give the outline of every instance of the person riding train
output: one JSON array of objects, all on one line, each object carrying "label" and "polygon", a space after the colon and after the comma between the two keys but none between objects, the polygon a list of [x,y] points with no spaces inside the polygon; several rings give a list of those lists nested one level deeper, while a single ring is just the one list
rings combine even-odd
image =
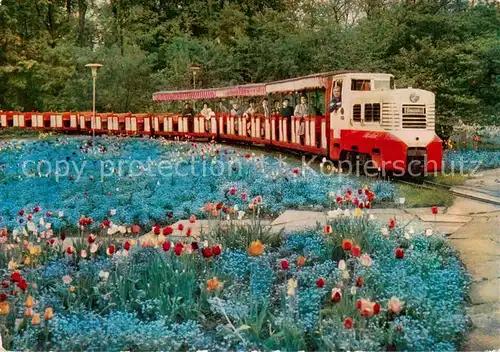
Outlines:
[{"label": "person riding train", "polygon": [[308,98],[304,95],[303,94],[300,98],[300,104],[299,104],[295,107],[294,116],[299,117],[300,119],[299,129],[297,134],[300,139],[300,143],[304,145],[305,137],[305,117],[309,117],[310,115],[310,108],[308,104]]}]

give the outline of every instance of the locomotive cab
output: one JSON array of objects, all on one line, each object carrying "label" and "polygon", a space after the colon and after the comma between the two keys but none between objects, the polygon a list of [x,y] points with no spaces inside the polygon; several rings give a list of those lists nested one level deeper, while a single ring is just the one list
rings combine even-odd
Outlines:
[{"label": "locomotive cab", "polygon": [[435,135],[435,97],[432,92],[412,88],[398,89],[394,88],[394,76],[389,74],[349,73],[332,77],[329,92],[331,98],[330,107],[330,157],[334,160],[340,159],[374,166],[379,170],[389,171],[401,174],[408,173],[415,175],[424,172],[441,170],[441,140]]}]

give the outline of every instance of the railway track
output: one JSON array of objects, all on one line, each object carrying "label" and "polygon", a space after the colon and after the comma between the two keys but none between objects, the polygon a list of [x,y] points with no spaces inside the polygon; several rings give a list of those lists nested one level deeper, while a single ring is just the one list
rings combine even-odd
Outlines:
[{"label": "railway track", "polygon": [[455,187],[421,179],[408,180],[394,179],[394,181],[398,183],[407,185],[416,188],[432,190],[440,189],[445,190],[458,197],[460,197],[500,206],[500,198],[484,193],[472,190],[464,189],[457,189]]}]

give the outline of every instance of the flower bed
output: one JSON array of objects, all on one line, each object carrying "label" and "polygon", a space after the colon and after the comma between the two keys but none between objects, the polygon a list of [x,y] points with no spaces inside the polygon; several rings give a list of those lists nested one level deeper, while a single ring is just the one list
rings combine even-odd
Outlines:
[{"label": "flower bed", "polygon": [[[361,186],[359,180],[336,175],[332,176],[321,175],[308,168],[297,168],[268,156],[249,154],[213,144],[194,144],[186,142],[169,142],[161,140],[98,138],[95,150],[88,144],[89,138],[62,138],[37,141],[13,141],[0,143],[0,193],[2,197],[0,204],[0,228],[18,226],[18,212],[39,206],[44,209],[53,209],[53,226],[57,228],[61,225],[58,215],[61,211],[66,222],[75,225],[81,214],[98,219],[103,219],[109,216],[110,209],[115,209],[114,222],[124,224],[138,224],[150,226],[156,222],[165,220],[169,214],[183,219],[196,212],[207,202],[226,198],[229,187],[235,187],[251,196],[262,195],[266,200],[264,210],[268,213],[276,213],[285,209],[312,207],[319,209],[328,209],[332,202],[323,196],[331,191],[341,195],[349,188],[355,189]],[[377,192],[378,200],[393,200],[393,185],[377,181],[373,188]]]},{"label": "flower bed", "polygon": [[[250,226],[237,226],[237,221],[203,235],[198,241],[189,236],[180,241],[168,236],[187,233],[189,228],[158,227],[153,240],[139,244],[132,240],[114,241],[104,236],[89,235],[87,222],[82,220],[81,239],[65,245],[46,223],[51,220],[40,211],[32,214],[31,225],[23,236],[24,246],[15,245],[20,241],[5,231],[2,235],[8,239],[0,252],[2,286],[0,290],[0,329],[5,347],[12,350],[88,350],[103,351],[136,350],[140,351],[201,349],[218,350],[252,349],[269,350],[454,350],[460,347],[467,324],[465,309],[468,277],[456,256],[443,237],[429,231],[418,233],[393,221],[382,227],[361,208],[337,217],[324,228],[297,233],[275,234],[259,224],[258,215],[265,198],[248,200],[254,220]],[[217,209],[216,204],[206,206],[207,214]],[[346,195],[341,202],[352,204]],[[190,225],[198,221],[192,216]]]},{"label": "flower bed", "polygon": [[447,150],[445,153],[445,170],[448,172],[453,170],[454,172],[459,173],[463,171],[464,173],[475,172],[475,171],[500,167],[500,151],[496,150],[478,150],[463,149],[459,150]]}]

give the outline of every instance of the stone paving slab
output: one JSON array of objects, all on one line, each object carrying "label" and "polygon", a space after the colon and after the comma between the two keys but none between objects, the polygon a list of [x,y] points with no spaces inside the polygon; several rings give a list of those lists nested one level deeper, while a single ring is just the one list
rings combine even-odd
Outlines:
[{"label": "stone paving slab", "polygon": [[306,229],[314,229],[318,226],[324,227],[327,221],[324,217],[323,219],[306,219],[277,224],[278,225],[272,225],[272,231],[276,233],[282,230],[286,232],[298,231]]},{"label": "stone paving slab", "polygon": [[446,210],[446,214],[453,215],[472,215],[483,214],[493,212],[500,212],[500,206],[460,197],[457,197],[452,205]]},{"label": "stone paving slab", "polygon": [[458,215],[438,214],[436,215],[430,214],[426,215],[419,215],[419,217],[422,221],[429,222],[436,222],[457,223],[466,223],[471,221],[473,217],[462,215]]},{"label": "stone paving slab", "polygon": [[376,220],[380,221],[382,223],[386,223],[388,224],[391,219],[395,219],[397,223],[402,224],[411,223],[409,222],[413,223],[419,219],[415,216],[416,215],[406,213],[402,213],[400,214],[376,214],[374,215]]},{"label": "stone paving slab", "polygon": [[488,258],[492,260],[482,261],[478,262],[473,265],[469,265],[468,267],[471,274],[473,282],[480,282],[484,280],[491,280],[500,278],[500,265],[496,259],[499,259],[495,256],[489,256]]},{"label": "stone paving slab", "polygon": [[490,280],[484,280],[480,282],[475,283],[471,286],[470,297],[472,303],[475,304],[493,303],[498,302],[500,295],[500,280],[498,278]]},{"label": "stone paving slab", "polygon": [[[429,207],[424,207],[422,208],[410,208],[403,210],[407,213],[416,215],[420,216],[421,215],[433,215],[431,212],[431,208]],[[446,207],[438,207],[438,212],[439,214],[443,214],[447,209]]]},{"label": "stone paving slab", "polygon": [[428,229],[432,229],[433,231],[440,232],[447,236],[452,235],[466,225],[463,223],[459,223],[437,222],[430,222],[414,221],[411,226],[417,231],[424,231]]},{"label": "stone paving slab", "polygon": [[475,217],[472,221],[467,224],[459,229],[450,236],[449,239],[462,239],[466,238],[471,239],[489,239],[495,241],[500,241],[500,217]]},{"label": "stone paving slab", "polygon": [[486,191],[493,195],[500,196],[500,168],[495,169],[485,170],[480,172],[473,175],[471,179],[466,180],[464,183],[467,186],[476,188],[482,191]]},{"label": "stone paving slab", "polygon": [[404,208],[383,208],[379,209],[375,208],[376,209],[370,209],[369,212],[371,214],[376,214],[374,215],[381,214],[391,215],[395,216],[408,214],[407,213]]},{"label": "stone paving slab", "polygon": [[304,211],[292,210],[287,210],[272,222],[271,225],[274,226],[288,223],[292,222],[305,220],[307,221],[311,220],[312,221],[316,220],[320,221],[321,220],[325,220],[327,215],[323,212]]}]

